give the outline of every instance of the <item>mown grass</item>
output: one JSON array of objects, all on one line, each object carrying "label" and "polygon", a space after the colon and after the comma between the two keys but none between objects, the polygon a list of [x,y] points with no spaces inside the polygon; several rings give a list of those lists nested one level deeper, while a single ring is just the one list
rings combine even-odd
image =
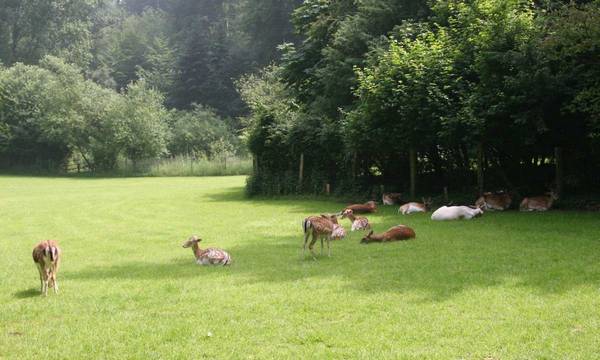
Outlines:
[{"label": "mown grass", "polygon": [[[391,206],[369,217],[379,231],[401,222],[416,229],[416,241],[360,246],[357,232],[333,244],[333,257],[301,260],[301,219],[306,215],[338,210],[344,204],[322,200],[248,200],[243,197],[244,177],[103,179],[0,177],[0,358],[23,359],[46,357],[69,358],[347,358],[482,359],[597,358],[600,345],[600,214],[577,212],[521,213],[490,213],[473,221],[433,223],[426,214],[402,217]],[[65,254],[59,279],[61,293],[43,298],[38,295],[38,278],[30,253],[36,241],[47,238],[59,239]],[[192,232],[202,235],[205,246],[219,246],[229,250],[235,261],[231,267],[206,268],[194,265],[192,253],[180,245]]]}]

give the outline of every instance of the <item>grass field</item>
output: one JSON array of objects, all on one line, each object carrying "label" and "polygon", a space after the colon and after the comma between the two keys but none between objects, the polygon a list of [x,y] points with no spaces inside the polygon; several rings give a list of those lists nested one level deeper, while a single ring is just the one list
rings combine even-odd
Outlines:
[{"label": "grass field", "polygon": [[[339,210],[343,203],[299,199],[249,200],[243,196],[244,177],[95,179],[4,177],[0,178],[0,359],[30,359],[43,357],[72,359],[271,358],[556,359],[592,359],[600,356],[600,214],[569,212],[529,213],[489,213],[473,221],[432,223],[428,214],[402,217],[391,206],[370,217],[377,231],[402,222],[416,229],[417,240],[385,244],[359,245],[361,234],[355,233],[333,244],[333,257],[301,260],[301,219],[307,215]],[[38,276],[30,255],[35,242],[48,238],[58,239],[65,253],[59,279],[61,293],[40,298]],[[180,246],[193,232],[203,236],[205,246],[220,246],[230,251],[235,263],[230,267],[207,268],[194,265],[192,252]]]}]

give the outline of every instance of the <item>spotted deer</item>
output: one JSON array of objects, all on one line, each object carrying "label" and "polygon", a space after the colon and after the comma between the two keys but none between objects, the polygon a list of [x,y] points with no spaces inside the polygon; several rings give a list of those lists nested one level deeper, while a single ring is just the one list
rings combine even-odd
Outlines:
[{"label": "spotted deer", "polygon": [[385,233],[379,234],[374,234],[372,230],[361,240],[361,243],[366,244],[373,242],[383,242],[403,240],[411,239],[417,237],[413,229],[407,226],[403,225],[398,225],[388,229]]},{"label": "spotted deer", "polygon": [[372,213],[377,211],[377,206],[375,202],[376,201],[370,201],[364,204],[356,204],[350,205],[345,207],[344,210],[349,209],[354,210],[352,211],[356,214],[361,213]]},{"label": "spotted deer", "polygon": [[480,197],[479,197],[475,203],[476,206],[485,210],[495,210],[502,211],[507,209],[511,206],[512,202],[512,197],[508,194],[503,192],[501,193],[496,193],[486,192]]},{"label": "spotted deer", "polygon": [[382,196],[382,203],[385,205],[393,205],[399,203],[401,200],[402,193],[384,193]]},{"label": "spotted deer", "polygon": [[552,191],[543,196],[527,197],[523,199],[520,205],[520,211],[545,211],[550,210],[552,206],[554,201],[558,199],[558,195],[553,191]]},{"label": "spotted deer", "polygon": [[39,272],[41,287],[41,293],[45,296],[47,295],[48,287],[52,287],[55,293],[58,293],[58,285],[56,277],[60,265],[61,251],[56,240],[45,240],[35,246],[32,253],[33,260],[37,267]]},{"label": "spotted deer", "polygon": [[362,230],[370,229],[371,227],[367,218],[365,217],[357,217],[353,214],[353,210],[351,209],[345,209],[342,213],[342,219],[344,218],[348,218],[351,223],[351,231]]},{"label": "spotted deer", "polygon": [[308,217],[303,220],[304,243],[303,250],[303,255],[305,258],[306,249],[309,237],[312,235],[312,239],[309,245],[309,250],[316,261],[315,254],[313,250],[314,245],[319,238],[321,241],[321,256],[323,252],[324,240],[328,241],[327,242],[328,256],[331,256],[330,240],[333,238],[340,238],[345,236],[345,230],[337,223],[337,215],[327,215],[323,214],[319,216],[312,216]]},{"label": "spotted deer", "polygon": [[432,203],[431,197],[427,199],[423,198],[422,199],[423,203],[415,202],[410,202],[403,205],[399,207],[398,212],[403,214],[404,215],[421,212],[427,212]]},{"label": "spotted deer", "polygon": [[201,249],[198,244],[203,240],[197,237],[199,236],[193,235],[187,241],[183,243],[182,248],[189,248],[191,247],[195,257],[197,265],[224,265],[222,266],[230,265],[232,260],[230,254],[224,250],[216,248]]}]

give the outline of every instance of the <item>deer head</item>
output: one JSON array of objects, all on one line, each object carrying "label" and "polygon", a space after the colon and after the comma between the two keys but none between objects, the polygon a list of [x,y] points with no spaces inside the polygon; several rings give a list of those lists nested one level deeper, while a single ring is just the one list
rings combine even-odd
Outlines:
[{"label": "deer head", "polygon": [[366,236],[361,239],[361,243],[365,244],[370,242],[371,241],[371,237],[373,234],[373,230],[371,230]]},{"label": "deer head", "polygon": [[202,241],[202,239],[195,235],[192,235],[187,241],[183,243],[182,247],[184,248],[188,248]]}]

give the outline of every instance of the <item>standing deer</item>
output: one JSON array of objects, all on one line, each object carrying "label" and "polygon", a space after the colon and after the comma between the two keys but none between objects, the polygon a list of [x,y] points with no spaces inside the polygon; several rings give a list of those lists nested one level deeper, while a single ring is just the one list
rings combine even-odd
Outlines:
[{"label": "standing deer", "polygon": [[56,241],[52,240],[45,240],[36,245],[33,250],[32,255],[34,261],[37,266],[40,275],[41,291],[42,295],[47,296],[48,287],[52,287],[55,293],[58,293],[58,285],[56,277],[60,264],[61,251]]},{"label": "standing deer", "polygon": [[365,217],[358,217],[354,216],[353,211],[352,209],[345,209],[342,213],[342,220],[343,218],[347,218],[350,220],[351,224],[351,231],[362,230],[370,229],[371,227],[367,218]]},{"label": "standing deer", "polygon": [[508,209],[512,203],[512,197],[508,194],[503,192],[494,194],[490,192],[486,192],[480,197],[479,197],[475,203],[476,206],[485,210],[497,210],[502,211]]},{"label": "standing deer", "polygon": [[532,197],[527,197],[523,199],[520,205],[520,211],[545,211],[549,210],[552,206],[554,201],[558,199],[558,195],[553,191],[546,194],[548,195]]},{"label": "standing deer", "polygon": [[403,225],[398,225],[389,229],[385,233],[379,234],[373,234],[372,229],[361,241],[361,243],[366,244],[373,242],[382,242],[411,239],[417,237],[413,229],[407,226]]},{"label": "standing deer", "polygon": [[213,248],[201,249],[198,244],[198,243],[203,240],[194,235],[181,245],[184,248],[189,248],[191,247],[195,257],[197,265],[221,265],[225,266],[230,264],[232,260],[228,252],[217,248]]},{"label": "standing deer", "polygon": [[393,205],[399,203],[401,200],[402,193],[384,193],[382,196],[382,203],[385,205]]},{"label": "standing deer", "polygon": [[348,206],[344,208],[344,210],[349,209],[353,210],[353,212],[357,214],[360,213],[372,213],[377,211],[377,206],[375,202],[376,201],[370,201],[364,204],[353,204]]},{"label": "standing deer", "polygon": [[327,215],[323,214],[320,216],[311,216],[304,219],[303,224],[304,239],[303,256],[305,256],[306,248],[309,238],[312,234],[312,239],[309,245],[309,249],[314,259],[316,260],[315,254],[313,250],[314,245],[319,238],[321,241],[321,256],[323,252],[323,243],[325,238],[327,241],[328,256],[331,256],[330,240],[334,237],[339,238],[345,236],[345,232],[342,227],[338,224],[336,215]]},{"label": "standing deer", "polygon": [[414,202],[410,202],[403,205],[399,207],[398,212],[403,214],[404,215],[421,212],[426,212],[431,205],[432,201],[430,197],[428,199],[422,198],[423,203]]}]

